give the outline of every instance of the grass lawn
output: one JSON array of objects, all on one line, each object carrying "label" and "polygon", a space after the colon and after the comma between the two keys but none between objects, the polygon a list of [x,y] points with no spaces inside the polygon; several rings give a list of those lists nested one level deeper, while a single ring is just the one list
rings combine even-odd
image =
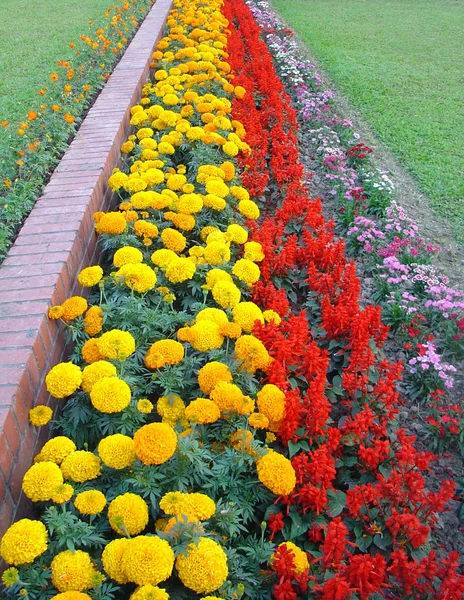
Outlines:
[{"label": "grass lawn", "polygon": [[301,38],[342,92],[382,140],[416,178],[422,191],[429,196],[436,211],[451,221],[459,241],[464,242],[464,45],[464,0],[272,0],[272,4]]},{"label": "grass lawn", "polygon": [[[83,34],[94,36],[96,28],[107,23],[104,14],[108,6],[123,4],[106,0],[10,0],[0,0],[0,37],[1,41],[0,62],[0,121],[7,120],[14,122],[24,119],[29,109],[37,108],[44,100],[36,92],[41,88],[49,84],[49,74],[56,69],[56,62],[60,59],[67,60],[72,57],[73,50],[69,48],[69,43],[76,40]],[[93,20],[93,25],[89,24],[88,20]]]}]

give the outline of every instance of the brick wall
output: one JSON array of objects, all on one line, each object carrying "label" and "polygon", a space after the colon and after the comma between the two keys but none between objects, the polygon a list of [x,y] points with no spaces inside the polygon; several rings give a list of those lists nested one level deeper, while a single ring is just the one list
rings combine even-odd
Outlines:
[{"label": "brick wall", "polygon": [[157,0],[108,82],[82,124],[76,136],[28,218],[0,269],[0,538],[13,520],[32,513],[32,504],[20,493],[23,475],[49,435],[48,427],[36,428],[28,423],[28,410],[37,404],[46,404],[53,407],[55,402],[46,391],[44,380],[50,368],[67,357],[62,326],[47,318],[48,307],[62,302],[70,296],[83,293],[75,278],[81,269],[98,261],[98,251],[92,215],[95,211],[107,209],[112,199],[106,181],[119,159],[119,150],[129,131],[130,107],[139,101],[142,87],[148,78],[152,54],[158,41],[163,35],[166,18],[173,0]]}]

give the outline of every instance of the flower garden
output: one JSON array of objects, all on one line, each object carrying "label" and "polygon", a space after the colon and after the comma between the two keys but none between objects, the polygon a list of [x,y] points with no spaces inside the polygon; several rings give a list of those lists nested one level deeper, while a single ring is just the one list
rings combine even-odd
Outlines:
[{"label": "flower garden", "polygon": [[[46,378],[47,390],[60,403],[56,414],[45,404],[30,410],[30,423],[37,428],[52,422],[56,435],[45,444],[24,477],[22,492],[38,506],[37,515],[14,522],[0,541],[0,555],[9,566],[3,576],[3,598],[82,600],[252,599],[298,600],[462,599],[464,586],[458,554],[438,548],[434,537],[441,515],[455,496],[456,484],[446,479],[432,492],[426,478],[438,455],[416,448],[414,437],[398,424],[404,366],[387,358],[384,348],[391,331],[410,337],[406,369],[407,390],[425,402],[435,398],[438,417],[453,383],[462,335],[462,298],[435,274],[413,224],[374,178],[365,161],[370,150],[357,142],[335,151],[333,141],[351,141],[352,130],[329,113],[329,98],[314,73],[297,78],[298,64],[290,59],[288,33],[264,2],[236,0],[174,0],[165,35],[153,56],[155,72],[130,114],[133,131],[121,148],[125,162],[107,181],[119,199],[113,210],[93,214],[102,251],[100,264],[83,269],[77,278],[89,296],[74,296],[49,309],[49,319],[63,321],[74,346],[69,360],[53,366]],[[337,223],[325,219],[321,200],[310,198],[299,156],[299,137],[304,134],[312,110],[324,124],[311,135],[341,208]],[[372,257],[366,268],[378,269],[378,305],[362,303],[361,280],[349,255],[356,252]],[[458,410],[446,422],[453,445],[463,430]],[[430,325],[441,330],[438,342],[431,334]]]}]

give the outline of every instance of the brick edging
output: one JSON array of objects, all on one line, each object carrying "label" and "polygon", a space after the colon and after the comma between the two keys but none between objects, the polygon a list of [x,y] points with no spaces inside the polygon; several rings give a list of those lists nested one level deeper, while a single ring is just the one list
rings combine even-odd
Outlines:
[{"label": "brick edging", "polygon": [[48,427],[36,428],[28,423],[28,410],[37,404],[52,405],[53,401],[45,389],[44,378],[49,369],[63,358],[65,352],[64,329],[46,316],[49,306],[61,303],[68,297],[82,292],[76,278],[80,270],[96,261],[97,251],[92,215],[95,211],[107,209],[112,198],[106,182],[119,160],[121,146],[129,131],[130,107],[139,101],[144,83],[148,80],[153,50],[163,34],[167,15],[173,0],[157,0],[83,122],[77,134],[53,174],[41,197],[28,217],[0,269],[0,537],[15,518],[20,518],[31,511],[31,504],[22,496],[21,486],[24,473],[29,467],[35,454],[48,437]]}]

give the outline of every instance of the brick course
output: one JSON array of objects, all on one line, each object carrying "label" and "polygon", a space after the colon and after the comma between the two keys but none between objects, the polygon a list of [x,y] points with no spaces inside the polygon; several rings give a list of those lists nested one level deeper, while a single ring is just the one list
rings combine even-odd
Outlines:
[{"label": "brick course", "polygon": [[15,518],[22,518],[33,510],[31,504],[21,493],[22,477],[48,435],[48,428],[37,429],[28,423],[28,410],[37,404],[46,404],[54,408],[55,401],[47,393],[44,380],[49,369],[60,360],[66,360],[64,335],[61,326],[47,318],[48,307],[62,302],[70,296],[83,293],[76,278],[81,269],[97,261],[98,255],[92,213],[98,210],[107,210],[112,200],[106,183],[119,159],[121,146],[129,132],[130,107],[140,99],[142,87],[148,78],[155,46],[163,34],[166,18],[173,0],[157,0],[81,126],[23,227],[0,269],[0,537]]}]

